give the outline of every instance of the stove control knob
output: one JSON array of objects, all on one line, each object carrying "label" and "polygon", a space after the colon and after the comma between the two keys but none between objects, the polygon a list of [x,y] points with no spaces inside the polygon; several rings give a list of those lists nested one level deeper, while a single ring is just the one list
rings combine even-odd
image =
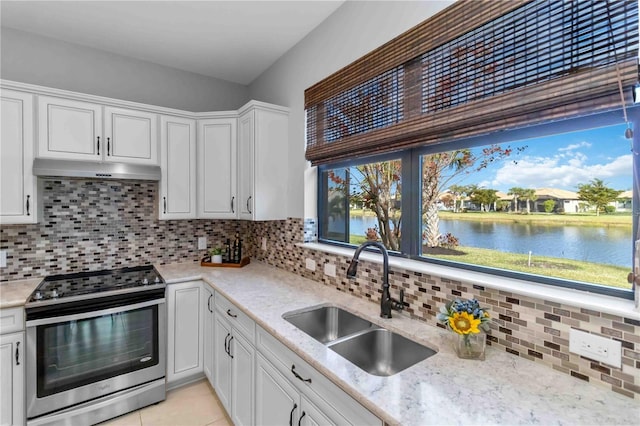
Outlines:
[{"label": "stove control knob", "polygon": [[37,300],[41,300],[43,297],[41,292],[39,291],[37,291],[34,296],[34,299]]},{"label": "stove control knob", "polygon": [[143,285],[147,285],[149,282],[147,278],[144,278],[142,282]]},{"label": "stove control knob", "polygon": [[159,277],[155,277],[155,278],[154,282],[156,283],[160,283],[160,279]]},{"label": "stove control knob", "polygon": [[59,296],[59,295],[57,291],[57,289],[53,289],[51,293],[51,297],[54,298],[60,297]]}]

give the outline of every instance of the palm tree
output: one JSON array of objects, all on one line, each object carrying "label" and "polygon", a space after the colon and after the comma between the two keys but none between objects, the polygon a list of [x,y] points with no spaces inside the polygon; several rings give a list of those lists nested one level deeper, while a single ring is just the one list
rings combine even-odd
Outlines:
[{"label": "palm tree", "polygon": [[537,200],[537,196],[535,192],[535,189],[524,189],[521,194],[521,198],[522,197],[526,199],[527,214],[530,214],[531,210],[530,209],[530,202],[533,201]]},{"label": "palm tree", "polygon": [[514,187],[509,189],[509,191],[506,195],[511,195],[513,196],[514,204],[514,211],[517,213],[519,210],[519,205],[518,199],[523,195],[526,190],[524,188],[518,187]]}]

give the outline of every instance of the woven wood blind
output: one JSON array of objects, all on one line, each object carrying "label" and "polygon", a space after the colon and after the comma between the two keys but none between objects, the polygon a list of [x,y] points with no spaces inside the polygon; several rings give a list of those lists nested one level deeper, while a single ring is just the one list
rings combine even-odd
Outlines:
[{"label": "woven wood blind", "polygon": [[[569,1],[541,0],[459,0],[455,4],[306,90],[307,138],[306,158],[316,164],[441,142],[621,107],[618,83],[618,75],[627,89],[638,80],[638,0],[591,0]],[[631,103],[631,92],[625,89],[626,102]]]}]

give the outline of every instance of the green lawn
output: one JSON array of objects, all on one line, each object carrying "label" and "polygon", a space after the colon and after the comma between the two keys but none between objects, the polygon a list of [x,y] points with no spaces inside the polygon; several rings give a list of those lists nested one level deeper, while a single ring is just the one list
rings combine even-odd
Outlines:
[{"label": "green lawn", "polygon": [[632,226],[632,213],[604,214],[597,216],[593,213],[575,214],[558,214],[536,213],[528,214],[496,212],[475,212],[455,213],[448,211],[440,211],[438,214],[441,219],[463,220],[483,222],[494,221],[520,223],[546,223],[556,225],[563,225],[567,224],[574,225],[599,226]]}]

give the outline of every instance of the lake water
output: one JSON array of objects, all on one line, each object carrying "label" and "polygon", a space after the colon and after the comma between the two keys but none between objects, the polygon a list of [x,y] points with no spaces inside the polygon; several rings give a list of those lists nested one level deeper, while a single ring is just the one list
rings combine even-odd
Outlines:
[{"label": "lake water", "polygon": [[[440,234],[450,233],[459,239],[461,246],[466,246],[491,249],[507,252],[528,254],[530,250],[533,255],[569,258],[576,260],[631,267],[632,249],[631,227],[596,227],[548,225],[513,223],[460,221],[440,219]],[[350,234],[364,235],[367,228],[376,226],[377,222],[375,217],[352,216],[350,223]]]}]

